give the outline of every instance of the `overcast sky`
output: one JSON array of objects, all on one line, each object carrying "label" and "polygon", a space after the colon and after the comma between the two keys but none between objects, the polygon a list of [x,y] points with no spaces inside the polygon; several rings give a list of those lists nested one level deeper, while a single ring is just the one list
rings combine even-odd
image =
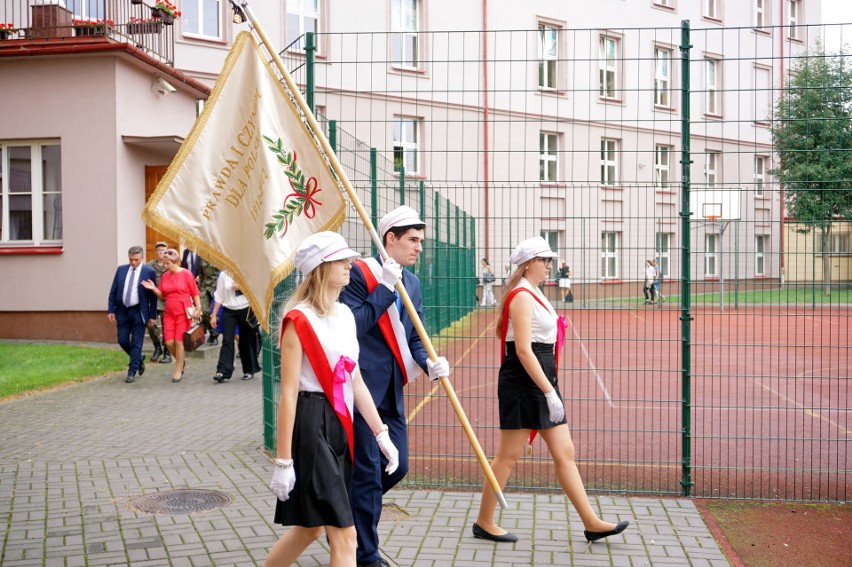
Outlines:
[{"label": "overcast sky", "polygon": [[830,26],[826,28],[825,45],[826,51],[831,52],[838,52],[841,41],[847,45],[846,53],[850,53],[848,47],[852,46],[852,0],[822,0],[822,23],[842,23],[848,25],[838,26]]}]

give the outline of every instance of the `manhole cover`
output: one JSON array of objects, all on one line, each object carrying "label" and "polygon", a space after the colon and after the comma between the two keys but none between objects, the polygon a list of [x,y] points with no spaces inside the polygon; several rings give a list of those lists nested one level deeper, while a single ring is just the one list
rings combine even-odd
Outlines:
[{"label": "manhole cover", "polygon": [[213,490],[191,489],[181,489],[131,498],[127,504],[130,509],[153,514],[160,514],[177,515],[209,510],[226,506],[233,502],[233,498],[227,494]]}]

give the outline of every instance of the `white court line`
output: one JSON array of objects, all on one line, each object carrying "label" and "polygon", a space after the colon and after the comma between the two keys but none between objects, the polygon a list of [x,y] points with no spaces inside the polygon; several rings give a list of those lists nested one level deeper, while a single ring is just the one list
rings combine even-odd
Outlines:
[{"label": "white court line", "polygon": [[612,398],[605,385],[603,379],[592,360],[590,355],[576,329],[570,316],[565,316],[571,325],[572,331],[574,335],[579,342],[581,348],[591,368],[597,382],[604,395],[605,398],[610,407],[615,408],[615,404],[612,402]]}]

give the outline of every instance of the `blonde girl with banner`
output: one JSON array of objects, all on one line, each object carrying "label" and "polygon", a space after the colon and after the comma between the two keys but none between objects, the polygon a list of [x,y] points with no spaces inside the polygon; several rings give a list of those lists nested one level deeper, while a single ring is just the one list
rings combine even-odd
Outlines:
[{"label": "blonde girl with banner", "polygon": [[362,379],[357,364],[359,349],[354,318],[349,308],[337,301],[341,289],[349,283],[352,260],[360,254],[350,249],[342,237],[334,232],[321,232],[305,238],[295,253],[294,264],[304,274],[304,278],[285,308],[280,330],[281,374],[281,395],[279,405],[275,467],[270,488],[277,498],[274,522],[291,527],[273,546],[265,562],[266,566],[291,565],[325,528],[331,550],[330,565],[355,565],[356,536],[349,495],[354,455],[352,418],[355,405],[373,431],[378,448],[388,461],[384,472],[391,475],[399,465],[398,453]]}]

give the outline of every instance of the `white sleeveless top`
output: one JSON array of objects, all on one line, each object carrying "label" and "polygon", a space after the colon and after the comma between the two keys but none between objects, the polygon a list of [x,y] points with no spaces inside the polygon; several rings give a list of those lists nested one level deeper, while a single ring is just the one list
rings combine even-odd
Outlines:
[{"label": "white sleeveless top", "polygon": [[[547,308],[543,307],[538,301],[532,300],[533,306],[533,311],[531,323],[531,341],[541,343],[555,344],[557,337],[557,322],[558,316],[549,301],[539,289],[531,285],[525,278],[521,278],[520,282],[515,289],[522,287],[529,290],[547,306]],[[513,324],[509,318],[506,340],[507,342],[515,340]]]},{"label": "white sleeveless top", "polygon": [[[326,353],[332,371],[341,356],[346,356],[357,363],[359,355],[359,344],[357,338],[354,316],[348,306],[338,302],[334,306],[334,310],[332,314],[325,316],[318,316],[312,308],[306,303],[297,304],[294,308],[299,310],[306,316]],[[306,353],[303,351],[299,383],[299,391],[324,392],[311,365]],[[347,405],[351,410],[353,402],[351,383],[351,377],[347,377],[347,385],[344,389]]]}]

